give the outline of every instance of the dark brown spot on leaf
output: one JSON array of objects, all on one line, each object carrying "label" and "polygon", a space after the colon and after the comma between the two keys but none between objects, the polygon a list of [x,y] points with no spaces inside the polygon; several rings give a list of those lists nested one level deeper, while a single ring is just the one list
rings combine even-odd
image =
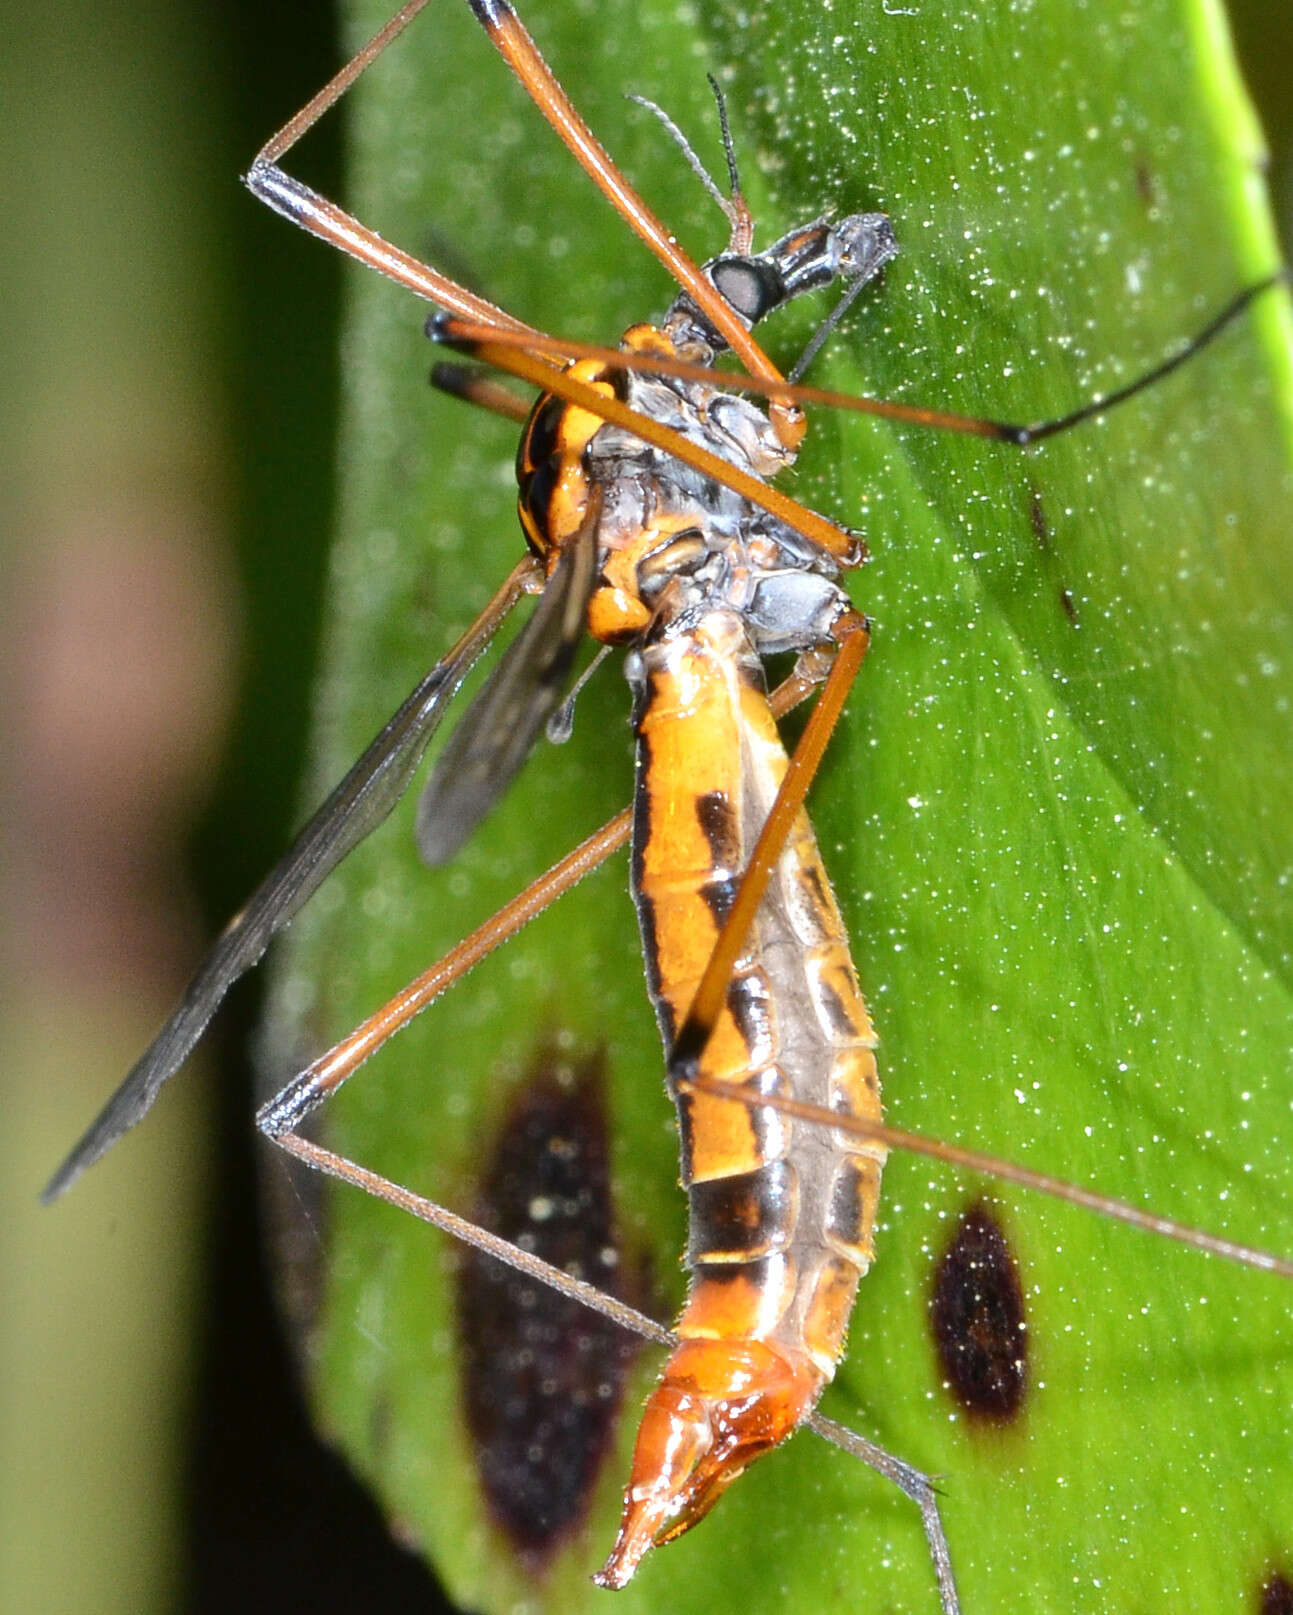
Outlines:
[{"label": "dark brown spot on leaf", "polygon": [[936,1267],[930,1310],[932,1331],[946,1386],[970,1418],[1004,1425],[1018,1417],[1027,1391],[1027,1329],[1019,1273],[1001,1225],[985,1206],[976,1203],[961,1216],[956,1232]]},{"label": "dark brown spot on leaf", "polygon": [[1061,588],[1059,595],[1059,600],[1061,607],[1069,621],[1076,626],[1079,620],[1079,612],[1071,592],[1068,588]]},{"label": "dark brown spot on leaf", "polygon": [[1293,1615],[1293,1580],[1284,1571],[1272,1570],[1259,1586],[1256,1607],[1258,1615]]},{"label": "dark brown spot on leaf", "polygon": [[[459,1270],[457,1294],[466,1416],[489,1509],[531,1571],[537,1571],[583,1518],[609,1445],[635,1340],[587,1308],[476,1251],[468,1251]],[[574,1073],[546,1050],[505,1118],[482,1175],[475,1219],[488,1229],[605,1291],[630,1299],[616,1250],[603,1089],[604,1058],[595,1055]]]}]

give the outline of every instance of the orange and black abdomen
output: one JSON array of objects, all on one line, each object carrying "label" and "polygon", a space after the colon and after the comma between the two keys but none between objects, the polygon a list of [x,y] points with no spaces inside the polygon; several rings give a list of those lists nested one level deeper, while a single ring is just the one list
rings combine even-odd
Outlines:
[{"label": "orange and black abdomen", "polygon": [[[812,1406],[839,1359],[858,1280],[869,1264],[884,1150],[761,1107],[694,1091],[678,1097],[682,1178],[691,1202],[690,1292],[676,1331],[681,1339],[644,1414],[620,1536],[602,1577],[619,1586],[646,1547],[688,1528],[753,1459],[779,1443]],[[638,754],[633,883],[651,991],[667,1046],[682,1023],[787,764],[747,632],[737,612],[716,607],[685,626],[673,623],[636,653]],[[699,1079],[709,1078],[878,1121],[880,1110],[873,1032],[849,955],[843,925],[806,816],[798,815],[732,978],[725,1008],[699,1060]]]},{"label": "orange and black abdomen", "polygon": [[[692,631],[645,647],[638,722],[639,763],[633,878],[651,989],[667,1044],[685,1016],[785,768],[785,756],[768,707],[760,666],[735,613],[712,612]],[[692,1202],[688,1262],[696,1278],[681,1333],[694,1324],[707,1332],[705,1290],[712,1283],[716,1306],[745,1333],[770,1336],[808,1353],[828,1377],[841,1347],[848,1305],[840,1316],[825,1302],[853,1284],[869,1262],[881,1149],[837,1142],[821,1130],[772,1110],[693,1092],[679,1097],[682,1178]],[[873,1030],[858,988],[841,920],[806,817],[800,814],[728,989],[727,1006],[700,1058],[701,1075],[879,1121],[880,1111]]]}]

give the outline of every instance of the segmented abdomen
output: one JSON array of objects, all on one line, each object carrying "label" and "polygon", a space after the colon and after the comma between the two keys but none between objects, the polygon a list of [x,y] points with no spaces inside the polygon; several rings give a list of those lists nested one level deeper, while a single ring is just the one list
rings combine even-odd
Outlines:
[{"label": "segmented abdomen", "polygon": [[[765,1340],[815,1382],[811,1400],[835,1369],[858,1279],[869,1264],[883,1150],[761,1107],[696,1093],[679,1096],[682,1178],[691,1202],[690,1295],[677,1332],[687,1340]],[[634,844],[634,886],[650,988],[667,1046],[682,1023],[787,762],[764,692],[762,669],[737,614],[715,609],[682,633],[676,624],[642,650],[637,673],[638,776]],[[699,1062],[701,1074],[868,1119],[881,1118],[874,1032],[857,984],[843,926],[807,817],[799,814],[730,985],[727,1006]]]}]

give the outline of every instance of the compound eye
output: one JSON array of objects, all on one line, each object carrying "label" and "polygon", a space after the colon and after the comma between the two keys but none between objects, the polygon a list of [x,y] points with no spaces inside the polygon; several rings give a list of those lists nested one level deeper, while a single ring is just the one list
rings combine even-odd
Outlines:
[{"label": "compound eye", "polygon": [[779,272],[763,260],[735,256],[713,260],[709,267],[709,276],[716,289],[733,310],[754,324],[783,301],[785,294],[782,278]]}]

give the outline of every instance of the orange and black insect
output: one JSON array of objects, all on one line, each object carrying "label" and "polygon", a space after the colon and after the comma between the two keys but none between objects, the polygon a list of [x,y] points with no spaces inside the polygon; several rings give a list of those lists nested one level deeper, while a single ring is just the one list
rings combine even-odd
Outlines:
[{"label": "orange and black insect", "polygon": [[[765,480],[790,463],[803,432],[799,398],[749,336],[749,327],[787,299],[843,276],[863,286],[895,251],[886,221],[875,214],[808,224],[755,254],[748,215],[734,195],[729,250],[697,270],[627,187],[567,102],[508,5],[481,0],[472,8],[547,117],[684,288],[661,325],[633,327],[619,352],[588,352],[560,371],[544,338],[373,236],[278,169],[278,158],[416,11],[413,4],[263,152],[248,182],[271,205],[448,310],[433,334],[540,387],[519,456],[522,522],[535,555],[517,567],[488,610],[409,698],[214,949],[179,1009],[49,1189],[55,1195],[140,1116],[195,1043],[224,991],[405,788],[446,705],[507,609],[544,577],[543,600],[450,743],[419,807],[419,844],[428,863],[448,859],[506,784],[557,705],[584,626],[609,643],[629,645],[639,741],[635,887],[651,982],[682,1114],[684,1174],[692,1195],[694,1286],[676,1351],[644,1424],[621,1535],[602,1577],[622,1585],[647,1547],[687,1529],[749,1461],[802,1422],[838,1358],[856,1279],[868,1263],[883,1149],[871,1032],[832,895],[799,804],[866,645],[866,627],[836,580],[862,554],[855,537],[769,488]],[[425,1214],[424,1205],[298,1136],[298,1123],[465,963],[461,957],[393,1002],[262,1111],[262,1128],[300,1158]],[[789,775],[764,690],[761,657],[783,650],[801,655],[782,705],[825,685]],[[493,946],[617,842],[615,826],[520,899],[468,951]],[[1025,444],[1095,414],[1095,405],[1036,428],[1018,428],[879,406],[879,412]],[[904,1471],[927,1513],[945,1609],[957,1607],[931,1493],[922,1476]],[[771,401],[765,413],[709,369],[729,347]],[[1199,340],[1207,341],[1260,287],[1238,298]],[[1162,374],[1165,366],[1099,405],[1103,410]]]}]

